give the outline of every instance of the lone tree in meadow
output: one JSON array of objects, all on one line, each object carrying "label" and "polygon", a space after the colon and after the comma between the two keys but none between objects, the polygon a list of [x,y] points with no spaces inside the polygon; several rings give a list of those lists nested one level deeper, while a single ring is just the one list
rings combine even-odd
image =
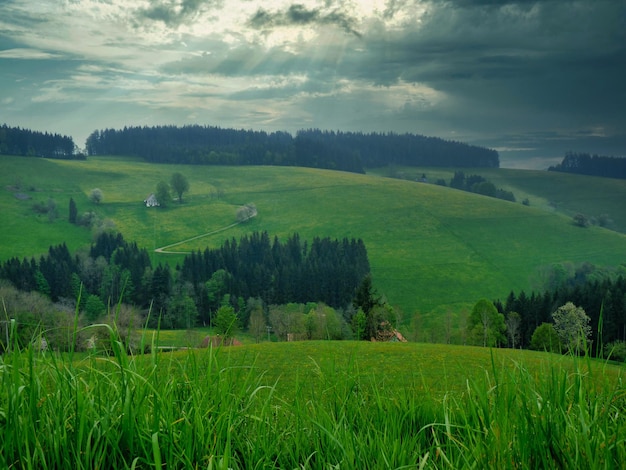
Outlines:
[{"label": "lone tree in meadow", "polygon": [[178,195],[178,199],[179,203],[182,203],[182,195],[189,190],[189,183],[186,177],[178,172],[172,175],[170,183],[172,190]]},{"label": "lone tree in meadow", "polygon": [[78,213],[76,204],[72,197],[71,199],[70,197],[69,204],[69,222],[73,224],[76,224],[77,220],[77,215]]},{"label": "lone tree in meadow", "polygon": [[102,190],[98,188],[95,188],[91,190],[89,197],[89,198],[92,202],[96,204],[100,204],[103,200],[104,196]]},{"label": "lone tree in meadow", "polygon": [[573,352],[577,354],[585,347],[591,335],[590,317],[586,315],[586,313],[583,308],[575,306],[572,302],[568,302],[551,314],[554,321],[554,327],[562,343],[569,352]]},{"label": "lone tree in meadow", "polygon": [[164,181],[161,181],[157,184],[155,196],[158,202],[161,207],[166,207],[170,204],[171,200],[170,189],[169,185]]}]

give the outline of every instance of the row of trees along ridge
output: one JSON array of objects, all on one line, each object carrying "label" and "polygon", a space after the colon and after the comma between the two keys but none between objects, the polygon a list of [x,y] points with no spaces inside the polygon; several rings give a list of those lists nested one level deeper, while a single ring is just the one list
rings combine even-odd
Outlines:
[{"label": "row of trees along ridge", "polygon": [[86,157],[78,152],[72,138],[68,136],[64,136],[57,134],[44,133],[16,127],[10,127],[4,124],[0,128],[0,154],[22,156],[30,156],[61,159],[83,159]]},{"label": "row of trees along ridge", "polygon": [[618,157],[591,155],[587,153],[581,153],[567,152],[561,163],[554,166],[549,167],[549,171],[554,171],[571,173],[584,175],[626,179],[626,157]]},{"label": "row of trees along ridge", "polygon": [[394,164],[412,166],[461,167],[499,167],[499,157],[497,151],[458,142],[412,134],[346,132],[323,131],[318,129],[299,130],[294,137],[286,132],[273,132],[227,129],[216,127],[194,125],[186,126],[126,127],[120,130],[110,129],[94,131],[85,142],[88,155],[123,155],[138,156],[150,162],[170,163],[238,165],[279,165],[323,168],[363,173],[365,168],[373,168]]}]

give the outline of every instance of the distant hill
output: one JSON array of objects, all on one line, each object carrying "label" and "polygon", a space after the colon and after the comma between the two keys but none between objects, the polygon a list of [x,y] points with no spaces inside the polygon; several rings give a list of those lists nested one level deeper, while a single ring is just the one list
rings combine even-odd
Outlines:
[{"label": "distant hill", "polygon": [[[626,234],[626,180],[582,175],[553,171],[475,168],[465,170],[467,174],[477,174],[492,182],[495,186],[513,194],[518,203],[526,202],[532,207],[539,208],[549,213],[555,213],[571,218],[577,214],[584,214],[591,222]],[[426,181],[432,183],[442,181],[449,186],[456,173],[455,169],[435,168],[413,168],[400,166],[373,171],[368,173],[405,179],[412,181],[422,181],[424,175]]]},{"label": "distant hill", "polygon": [[[238,208],[247,203],[255,204],[259,215],[249,222],[175,247],[182,252],[220,246],[224,241],[260,230],[284,240],[296,231],[304,241],[317,237],[361,238],[367,248],[375,287],[401,312],[407,324],[414,316],[422,334],[444,335],[439,319],[444,315],[453,323],[480,298],[505,298],[510,291],[539,289],[545,268],[557,263],[592,263],[596,265],[617,265],[626,262],[626,236],[600,227],[579,228],[572,223],[571,217],[552,210],[530,194],[530,182],[525,183],[532,205],[526,206],[436,185],[375,176],[306,168],[247,166],[148,165],[139,159],[94,156],[85,161],[71,161],[2,157],[0,175],[0,260],[44,254],[50,245],[66,242],[71,251],[90,244],[93,232],[67,222],[69,199],[73,197],[80,216],[91,210],[99,220],[111,220],[126,239],[148,249],[154,265],[164,261],[173,266],[182,261],[183,255],[158,254],[153,249],[232,225]],[[160,181],[168,181],[173,172],[181,172],[189,179],[190,189],[183,204],[175,204],[166,209],[146,208],[143,202]],[[562,174],[536,172],[559,180],[563,198],[574,196],[584,181],[588,192],[600,191],[605,180]],[[535,178],[535,172],[491,169],[485,176],[500,187],[505,178],[513,182],[516,174],[542,187],[550,182]],[[51,218],[33,211],[34,202],[54,201],[59,217]],[[91,189],[100,188],[104,197],[99,205],[88,200]],[[27,195],[30,199],[17,198],[16,194]],[[521,189],[521,179],[514,184]]]},{"label": "distant hill", "polygon": [[500,165],[498,153],[494,150],[443,139],[412,134],[345,132],[324,131],[312,129],[298,131],[295,137],[285,132],[266,133],[261,131],[226,129],[216,127],[195,125],[187,126],[126,127],[120,130],[110,129],[94,131],[87,139],[86,146],[89,155],[133,155],[157,163],[213,164],[226,165],[271,165],[313,167],[363,173],[365,169],[395,164],[413,166],[462,167],[483,167],[496,168]]}]

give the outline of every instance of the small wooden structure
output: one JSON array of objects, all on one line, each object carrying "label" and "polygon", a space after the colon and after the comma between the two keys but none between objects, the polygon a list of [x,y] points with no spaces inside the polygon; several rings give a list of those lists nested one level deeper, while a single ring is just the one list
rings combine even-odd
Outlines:
[{"label": "small wooden structure", "polygon": [[243,344],[234,338],[227,338],[219,336],[211,336],[209,335],[204,337],[200,345],[200,348],[207,348],[210,346],[214,348],[222,346],[239,346]]}]

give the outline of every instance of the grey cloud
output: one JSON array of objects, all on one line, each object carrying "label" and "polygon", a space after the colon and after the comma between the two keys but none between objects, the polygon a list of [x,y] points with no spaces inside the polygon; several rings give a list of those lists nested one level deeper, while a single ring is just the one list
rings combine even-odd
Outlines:
[{"label": "grey cloud", "polygon": [[[245,21],[229,24],[227,33],[211,32],[211,24],[219,20],[219,8],[232,5],[222,0],[156,0],[119,11],[117,20],[130,20],[138,28],[161,30],[161,24],[174,30],[186,22],[206,20],[207,32],[179,34],[187,46],[182,49],[170,42],[161,58],[181,59],[151,69],[143,53],[159,54],[160,44],[143,44],[138,53],[132,31],[118,29],[119,21],[104,25],[102,47],[112,47],[118,55],[128,53],[129,60],[116,61],[105,54],[90,56],[82,50],[42,61],[34,56],[29,60],[9,59],[20,49],[41,50],[59,42],[45,40],[52,21],[0,0],[0,50],[15,49],[2,60],[0,84],[13,99],[0,105],[0,119],[44,129],[46,120],[64,114],[54,110],[54,100],[84,135],[96,127],[169,122],[210,122],[226,126],[270,126],[274,129],[313,127],[351,130],[413,132],[504,148],[561,155],[567,150],[623,155],[626,148],[626,87],[626,4],[616,0],[389,0],[382,9],[363,21],[337,0],[319,1],[314,8],[298,3],[275,8],[272,3],[245,3],[257,13]],[[323,42],[291,40],[271,47],[260,37],[274,29],[329,26],[347,34],[330,34]],[[421,98],[408,84],[416,84],[415,89],[435,90]],[[223,77],[233,77],[232,86],[222,87]],[[61,132],[75,133],[71,127]]]},{"label": "grey cloud", "polygon": [[360,37],[362,34],[355,29],[355,20],[347,14],[336,9],[327,13],[321,9],[309,9],[305,6],[301,4],[292,4],[286,10],[272,13],[262,8],[258,10],[248,23],[251,27],[258,29],[267,29],[288,26],[319,25],[334,25],[353,35]]},{"label": "grey cloud", "polygon": [[182,0],[180,3],[173,0],[158,0],[152,2],[150,7],[140,10],[138,14],[139,23],[143,23],[145,20],[154,21],[159,21],[170,27],[175,27],[186,21],[191,20],[202,11],[205,6],[217,3],[206,0]]}]

